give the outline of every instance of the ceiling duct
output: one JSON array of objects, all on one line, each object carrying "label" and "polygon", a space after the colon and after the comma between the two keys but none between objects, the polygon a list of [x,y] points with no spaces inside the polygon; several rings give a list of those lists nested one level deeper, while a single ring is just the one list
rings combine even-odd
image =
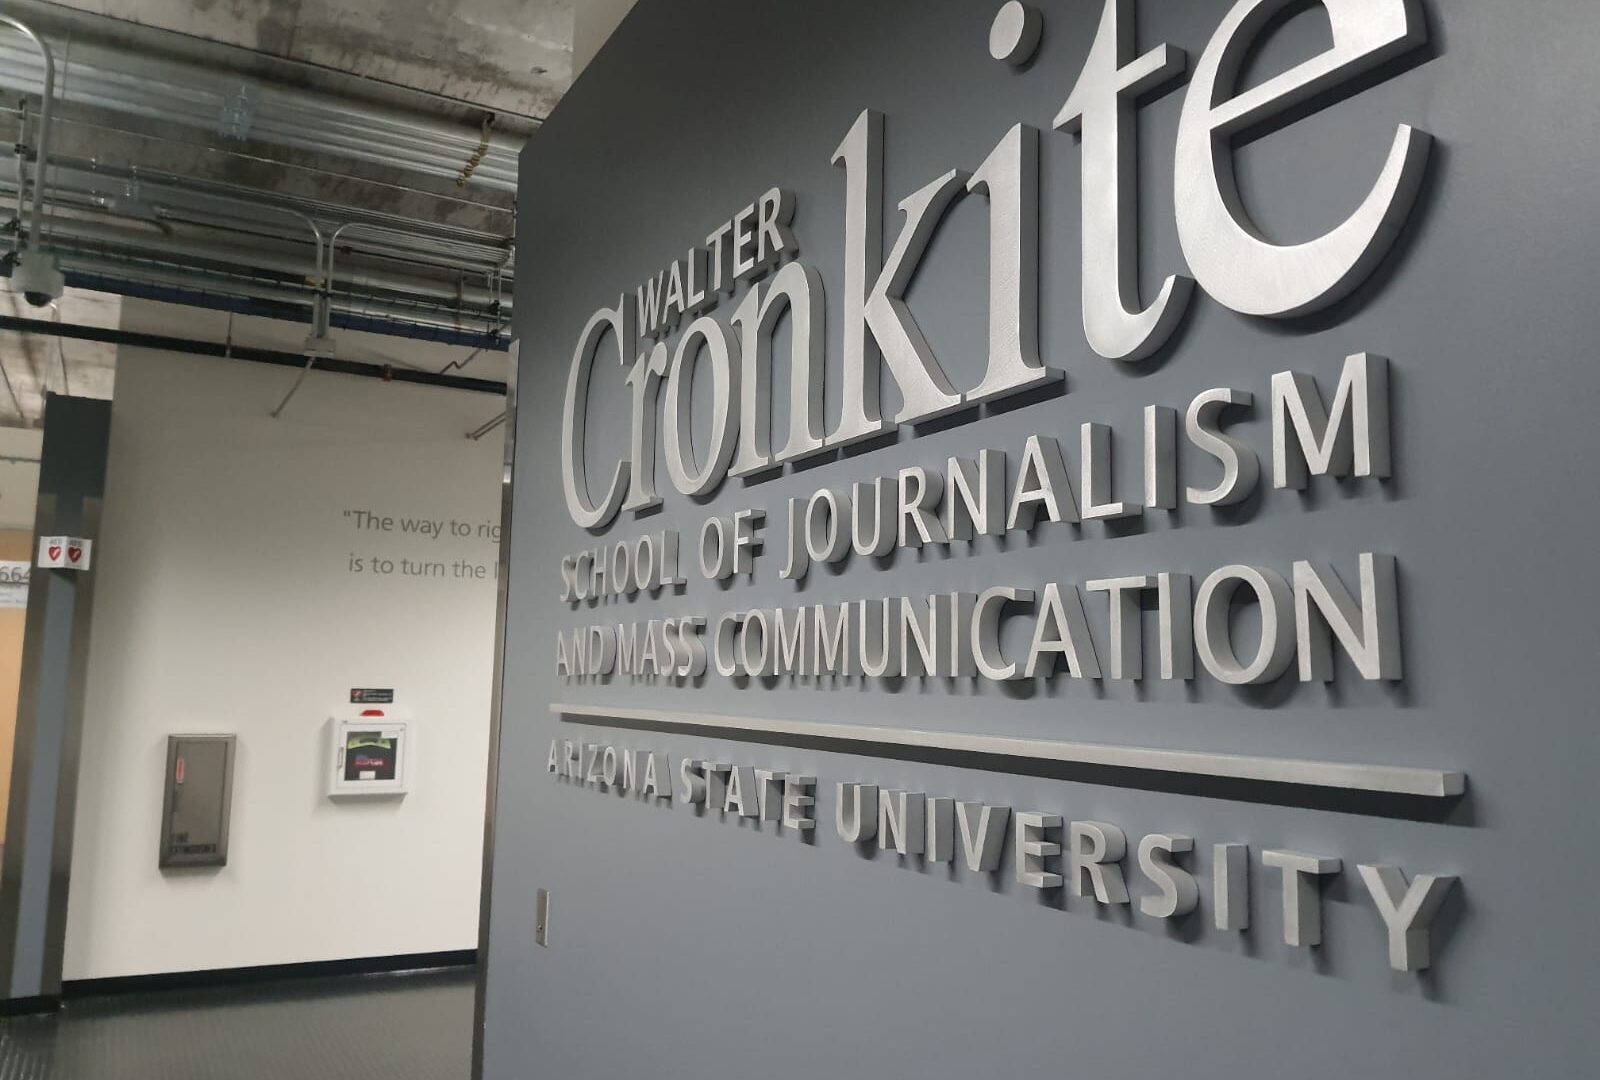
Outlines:
[{"label": "ceiling duct", "polygon": [[[38,149],[29,229],[24,236],[19,223],[16,263],[11,276],[11,287],[35,307],[43,307],[62,296],[65,284],[60,268],[43,244],[44,200],[47,180],[54,108],[55,66],[51,49],[29,26],[9,15],[0,13],[0,27],[9,28],[23,37],[32,48],[23,50],[30,60],[36,50],[42,103],[38,125]],[[28,183],[25,157],[19,153],[16,162],[17,190],[19,218],[23,215]],[[14,51],[16,39],[0,34],[0,69],[4,66],[6,53]]]},{"label": "ceiling duct", "polygon": [[[311,324],[310,352],[326,353],[328,328],[351,324],[386,332],[504,344],[509,318],[514,256],[514,197],[520,140],[538,121],[525,117],[495,117],[462,103],[336,73],[292,70],[272,57],[28,0],[15,0],[28,25],[3,17],[19,34],[0,32],[0,200],[34,201],[9,224],[14,242],[12,290],[32,292],[36,271],[47,268],[81,286],[286,317]],[[329,92],[327,82],[345,78],[351,93]]]},{"label": "ceiling duct", "polygon": [[[71,50],[71,77],[60,90],[63,103],[184,127],[235,141],[254,140],[268,144],[405,169],[454,183],[482,151],[466,183],[506,192],[515,192],[519,143],[488,131],[474,131],[361,103],[341,100],[287,86],[271,86],[241,79],[234,74],[167,60],[157,61],[117,50],[79,44]],[[43,59],[17,39],[0,37],[0,89],[41,97],[47,76]]]}]

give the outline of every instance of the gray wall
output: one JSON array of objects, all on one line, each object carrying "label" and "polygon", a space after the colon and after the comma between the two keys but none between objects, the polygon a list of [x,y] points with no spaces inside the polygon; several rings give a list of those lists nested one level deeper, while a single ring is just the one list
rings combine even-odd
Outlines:
[{"label": "gray wall", "polygon": [[[1313,236],[1346,216],[1371,184],[1397,122],[1413,123],[1440,139],[1421,200],[1394,254],[1352,299],[1313,319],[1267,324],[1198,297],[1173,349],[1137,369],[1093,357],[1079,325],[1078,148],[1049,127],[1084,59],[1100,5],[1050,2],[1039,59],[1020,73],[988,58],[985,39],[995,3],[815,0],[754,6],[734,0],[643,0],[523,155],[518,302],[523,371],[487,1024],[487,1077],[619,1078],[754,1073],[768,1077],[963,1076],[1578,1076],[1595,1070],[1592,823],[1596,571],[1592,479],[1597,462],[1594,281],[1599,9],[1590,0],[1429,2],[1432,49],[1359,94],[1259,140],[1239,154],[1241,185],[1259,221],[1283,239]],[[1393,358],[1396,478],[1388,484],[1315,482],[1306,497],[1271,492],[1226,515],[1191,506],[1114,534],[1098,526],[923,554],[816,576],[797,592],[769,553],[752,582],[727,591],[693,578],[684,596],[571,609],[556,600],[559,556],[594,541],[565,515],[558,468],[561,401],[571,351],[583,323],[775,183],[796,191],[802,255],[828,282],[830,417],[838,411],[843,183],[829,156],[863,107],[887,113],[886,181],[890,204],[949,167],[974,168],[1015,121],[1043,128],[1043,350],[1069,373],[1071,393],[759,483],[732,480],[705,506],[674,494],[662,469],[663,513],[614,525],[611,540],[667,527],[692,537],[706,514],[763,505],[775,523],[786,498],[989,446],[1015,454],[1033,431],[1074,439],[1080,421],[1115,423],[1125,447],[1116,482],[1134,488],[1139,410],[1225,384],[1258,394],[1241,436],[1264,449],[1269,375],[1295,368],[1332,387],[1344,355],[1366,349]],[[1400,564],[1407,674],[1396,688],[1355,678],[1245,693],[1214,683],[963,685],[666,684],[626,678],[572,687],[555,677],[555,630],[598,621],[1135,573],[1322,558],[1348,572],[1362,550],[1394,552]],[[1119,823],[1133,840],[1151,830],[1344,856],[1347,871],[1326,890],[1326,946],[1311,951],[1282,945],[1277,878],[1253,877],[1255,929],[1244,935],[1213,930],[1208,910],[1175,926],[1017,887],[1007,865],[995,881],[853,848],[832,834],[830,798],[820,799],[818,842],[585,788],[545,775],[549,739],[583,737],[819,775],[823,795],[855,779]],[[1328,759],[1460,767],[1470,792],[1445,812],[1094,777],[1017,775],[955,760],[892,760],[655,732],[572,729],[546,710],[563,700]],[[957,386],[973,383],[984,353],[985,207],[969,199],[943,225],[910,300]],[[1353,870],[1359,860],[1463,877],[1436,930],[1434,969],[1417,976],[1388,970],[1380,921]],[[1143,290],[1182,267],[1170,202],[1178,93],[1141,111]],[[1198,55],[1229,4],[1141,0],[1140,48],[1167,41]],[[604,358],[591,407],[591,473],[608,475],[627,421],[620,373]],[[1327,22],[1316,12],[1287,22],[1252,64],[1256,80],[1323,47]],[[552,890],[551,948],[533,947],[533,895]]]},{"label": "gray wall", "polygon": [[[83,719],[83,700],[95,579],[91,571],[40,570],[30,580],[3,871],[0,875],[0,977],[9,998],[57,997],[61,989],[65,927]],[[98,540],[111,416],[109,401],[47,395],[34,536],[64,535]]]}]

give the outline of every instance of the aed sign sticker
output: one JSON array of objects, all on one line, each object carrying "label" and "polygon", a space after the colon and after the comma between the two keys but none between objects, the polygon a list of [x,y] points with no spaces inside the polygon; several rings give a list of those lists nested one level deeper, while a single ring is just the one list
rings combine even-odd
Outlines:
[{"label": "aed sign sticker", "polygon": [[40,538],[36,564],[42,568],[80,570],[90,569],[92,541],[82,538],[63,536],[46,536]]}]

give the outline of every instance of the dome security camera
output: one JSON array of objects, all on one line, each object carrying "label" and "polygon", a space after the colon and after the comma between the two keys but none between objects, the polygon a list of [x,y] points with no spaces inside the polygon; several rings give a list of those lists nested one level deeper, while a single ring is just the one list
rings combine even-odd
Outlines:
[{"label": "dome security camera", "polygon": [[27,303],[34,307],[45,307],[62,296],[64,291],[64,277],[54,257],[42,252],[32,251],[24,253],[13,269],[10,286],[12,292],[22,294]]}]

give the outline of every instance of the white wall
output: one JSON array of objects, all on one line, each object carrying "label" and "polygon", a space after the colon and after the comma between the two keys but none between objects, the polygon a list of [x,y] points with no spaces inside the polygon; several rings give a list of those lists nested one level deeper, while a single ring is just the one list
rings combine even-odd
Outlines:
[{"label": "white wall", "polygon": [[42,444],[43,429],[31,429],[0,427],[0,530],[33,530],[39,473],[38,461]]},{"label": "white wall", "polygon": [[[503,407],[498,397],[313,372],[280,420],[267,416],[296,376],[293,369],[124,348],[119,358],[104,527],[95,555],[96,592],[64,975],[76,979],[471,948],[475,943],[495,605],[494,580],[407,579],[350,573],[350,555],[495,564],[492,540],[357,534],[346,508],[480,524],[499,518],[499,437],[473,442],[463,436]],[[184,732],[238,733],[229,865],[219,870],[158,871],[156,864],[166,735]],[[324,722],[353,686],[392,686],[420,723],[413,791],[401,801],[338,805],[324,797]],[[159,317],[131,311],[147,327]]]}]

